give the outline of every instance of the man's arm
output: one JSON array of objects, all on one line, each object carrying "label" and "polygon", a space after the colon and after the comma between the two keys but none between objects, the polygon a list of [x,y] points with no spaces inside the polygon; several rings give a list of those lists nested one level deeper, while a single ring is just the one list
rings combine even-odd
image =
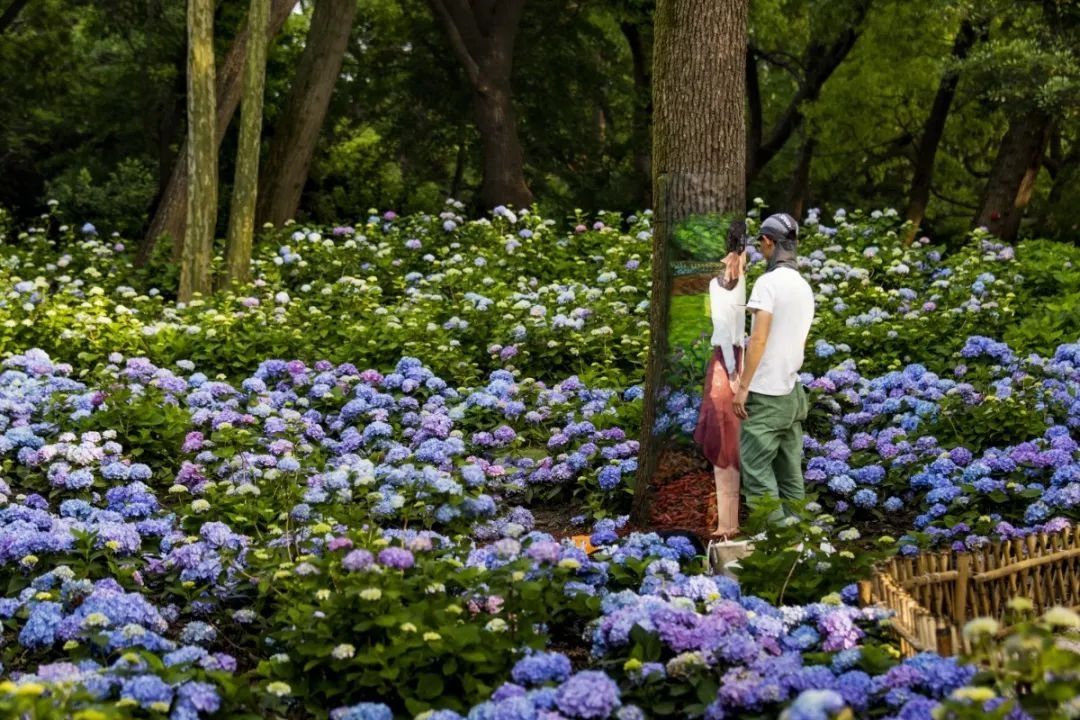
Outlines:
[{"label": "man's arm", "polygon": [[748,417],[745,406],[749,391],[749,386],[763,356],[771,326],[772,313],[764,310],[755,310],[753,329],[746,353],[743,370],[740,376],[740,384],[733,403],[736,415],[744,420]]}]

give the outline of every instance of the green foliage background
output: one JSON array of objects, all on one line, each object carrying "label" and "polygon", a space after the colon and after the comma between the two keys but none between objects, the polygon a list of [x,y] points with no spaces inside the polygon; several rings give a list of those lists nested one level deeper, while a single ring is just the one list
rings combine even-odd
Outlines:
[{"label": "green foliage background", "polygon": [[[1009,115],[1037,104],[1056,118],[1046,167],[1039,174],[1023,234],[1066,239],[1076,237],[1080,182],[1080,64],[1077,59],[1080,13],[1072,3],[951,0],[870,0],[865,18],[857,23],[859,0],[800,2],[765,0],[751,3],[749,40],[756,53],[766,137],[788,109],[811,56],[853,26],[859,39],[816,97],[796,106],[804,120],[748,190],[783,206],[803,142],[815,141],[808,204],[833,208],[902,206],[907,195],[918,140],[943,71],[959,70],[960,83],[937,158],[926,228],[937,239],[959,238],[968,228]],[[171,167],[184,132],[184,4],[130,0],[29,3],[5,34],[0,53],[0,204],[25,221],[37,215],[47,198],[59,199],[68,222],[90,222],[131,237],[140,234]],[[467,82],[430,10],[422,0],[359,0],[357,18],[302,202],[304,220],[326,223],[362,216],[369,207],[437,212],[448,195],[462,200],[474,210],[481,177],[480,146]],[[576,207],[628,211],[647,206],[648,177],[640,163],[647,148],[634,114],[648,110],[649,87],[635,81],[630,36],[640,35],[646,68],[651,64],[651,3],[647,0],[529,0],[515,45],[512,85],[529,182],[545,213],[560,216]],[[290,85],[307,27],[307,14],[295,13],[271,48],[267,79],[266,134],[268,138]],[[219,54],[223,54],[246,12],[246,1],[222,0],[215,20]],[[986,32],[967,60],[958,64],[949,55],[962,18],[968,18]],[[229,197],[235,132],[232,127],[221,153],[222,202]]]}]

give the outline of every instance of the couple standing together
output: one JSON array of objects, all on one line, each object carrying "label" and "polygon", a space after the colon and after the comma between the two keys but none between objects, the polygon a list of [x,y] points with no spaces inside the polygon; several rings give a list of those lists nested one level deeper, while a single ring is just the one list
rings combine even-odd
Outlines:
[{"label": "couple standing together", "polygon": [[[707,368],[702,404],[694,437],[714,469],[718,509],[717,535],[729,539],[738,534],[740,481],[749,506],[764,497],[799,501],[805,494],[802,470],[803,422],[808,412],[808,397],[798,378],[814,313],[813,291],[797,269],[798,223],[788,214],[769,215],[755,235],[757,247],[768,262],[765,273],[754,283],[750,297],[746,302],[745,245],[741,224],[728,237],[725,274],[712,280],[709,293],[713,353]],[[743,351],[746,309],[753,313],[751,336]],[[781,519],[784,510],[778,510],[775,519]]]}]

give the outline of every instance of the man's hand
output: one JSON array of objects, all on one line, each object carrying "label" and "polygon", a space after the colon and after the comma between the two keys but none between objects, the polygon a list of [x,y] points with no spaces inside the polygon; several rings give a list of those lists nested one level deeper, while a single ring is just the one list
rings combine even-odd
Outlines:
[{"label": "man's hand", "polygon": [[748,418],[748,414],[746,408],[746,404],[748,397],[749,390],[746,387],[740,386],[734,397],[733,404],[734,411],[737,417],[744,420]]}]

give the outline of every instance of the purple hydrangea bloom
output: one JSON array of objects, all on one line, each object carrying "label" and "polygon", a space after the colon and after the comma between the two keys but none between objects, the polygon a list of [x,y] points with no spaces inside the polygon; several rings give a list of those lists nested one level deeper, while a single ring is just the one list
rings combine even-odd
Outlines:
[{"label": "purple hydrangea bloom", "polygon": [[620,706],[621,702],[619,689],[616,683],[604,673],[599,671],[583,671],[573,675],[559,687],[556,697],[556,705],[561,712],[569,717],[585,720],[607,718]]},{"label": "purple hydrangea bloom", "polygon": [[411,568],[415,563],[415,559],[412,552],[403,548],[389,547],[379,552],[378,557],[379,563],[387,567],[403,570]]}]

